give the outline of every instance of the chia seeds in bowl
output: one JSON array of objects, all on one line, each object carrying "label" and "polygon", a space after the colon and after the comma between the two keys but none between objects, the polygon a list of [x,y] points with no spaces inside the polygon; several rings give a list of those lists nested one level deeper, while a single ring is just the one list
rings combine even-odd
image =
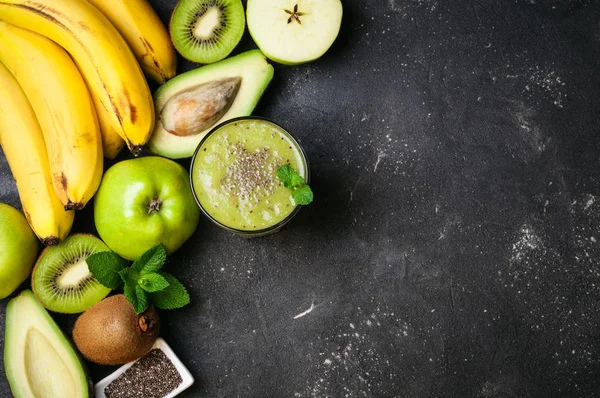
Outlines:
[{"label": "chia seeds in bowl", "polygon": [[136,362],[128,369],[108,385],[104,390],[104,392],[107,398],[163,398],[176,389],[182,383],[183,379],[173,364],[161,349],[155,348]]},{"label": "chia seeds in bowl", "polygon": [[191,386],[194,382],[194,378],[168,345],[162,338],[158,338],[149,353],[137,360],[122,366],[113,373],[96,384],[94,389],[96,398],[172,398]]}]

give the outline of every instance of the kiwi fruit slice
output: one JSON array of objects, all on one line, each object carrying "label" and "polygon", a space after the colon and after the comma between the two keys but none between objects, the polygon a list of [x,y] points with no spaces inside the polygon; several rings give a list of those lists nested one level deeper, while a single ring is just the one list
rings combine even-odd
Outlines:
[{"label": "kiwi fruit slice", "polygon": [[245,14],[241,0],[179,0],[172,14],[170,24],[170,32],[172,41],[175,47],[182,56],[189,60],[200,63],[207,64],[219,61],[228,56],[241,39],[245,28]]},{"label": "kiwi fruit slice", "polygon": [[111,251],[102,241],[94,236],[85,234],[76,234],[70,236],[58,245],[46,248],[39,257],[32,273],[32,289],[36,297],[44,307],[52,311],[62,313],[80,313],[97,303],[109,294],[110,289],[100,284],[92,275],[85,260],[93,253],[107,251]]}]

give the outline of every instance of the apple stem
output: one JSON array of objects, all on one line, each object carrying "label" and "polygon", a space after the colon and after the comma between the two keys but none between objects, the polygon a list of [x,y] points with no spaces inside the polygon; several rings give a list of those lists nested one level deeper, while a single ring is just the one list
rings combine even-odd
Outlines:
[{"label": "apple stem", "polygon": [[148,215],[149,215],[160,210],[161,206],[162,203],[160,199],[156,198],[154,199],[152,199],[147,206],[148,210]]}]

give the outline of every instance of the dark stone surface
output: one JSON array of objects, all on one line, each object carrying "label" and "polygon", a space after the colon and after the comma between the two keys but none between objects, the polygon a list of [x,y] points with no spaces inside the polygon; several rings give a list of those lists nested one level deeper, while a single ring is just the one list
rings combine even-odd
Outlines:
[{"label": "dark stone surface", "polygon": [[[248,241],[219,230],[203,218],[195,236],[168,261],[168,268],[189,288],[193,303],[184,309],[162,313],[163,335],[197,380],[185,397],[600,397],[600,306],[600,143],[598,127],[600,104],[600,2],[589,0],[345,0],[343,28],[332,50],[315,63],[293,67],[276,65],[276,76],[255,113],[278,121],[298,136],[311,161],[316,200],[277,235]],[[16,190],[4,158],[0,155],[0,201],[17,205]],[[78,214],[76,230],[94,232],[90,208]],[[153,1],[166,22],[176,1]],[[95,382],[114,369],[91,365],[91,374]],[[55,316],[68,333],[76,318]],[[9,396],[7,382],[0,379],[0,397]],[[254,47],[249,36],[235,52]],[[5,302],[0,304],[0,327],[4,317]]]}]

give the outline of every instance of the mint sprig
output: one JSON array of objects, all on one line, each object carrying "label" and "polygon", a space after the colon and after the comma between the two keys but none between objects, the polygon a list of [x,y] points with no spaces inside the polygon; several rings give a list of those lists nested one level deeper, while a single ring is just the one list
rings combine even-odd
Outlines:
[{"label": "mint sprig", "polygon": [[161,270],[166,260],[166,250],[160,243],[150,249],[131,265],[126,261],[113,252],[107,252],[95,253],[86,259],[90,272],[101,284],[113,290],[122,288],[127,299],[133,307],[137,314],[144,312],[150,304],[162,309],[175,309],[187,305],[190,301],[189,294],[183,285],[173,276]]},{"label": "mint sprig", "polygon": [[295,203],[301,205],[307,205],[311,203],[314,197],[311,188],[305,183],[304,178],[289,165],[286,164],[280,167],[277,171],[277,177],[283,184],[287,188],[292,192],[292,197]]},{"label": "mint sprig", "polygon": [[118,289],[123,287],[123,282],[119,274],[120,271],[129,265],[128,261],[123,259],[114,252],[109,251],[96,253],[86,258],[86,262],[91,273],[101,284],[110,289]]}]

